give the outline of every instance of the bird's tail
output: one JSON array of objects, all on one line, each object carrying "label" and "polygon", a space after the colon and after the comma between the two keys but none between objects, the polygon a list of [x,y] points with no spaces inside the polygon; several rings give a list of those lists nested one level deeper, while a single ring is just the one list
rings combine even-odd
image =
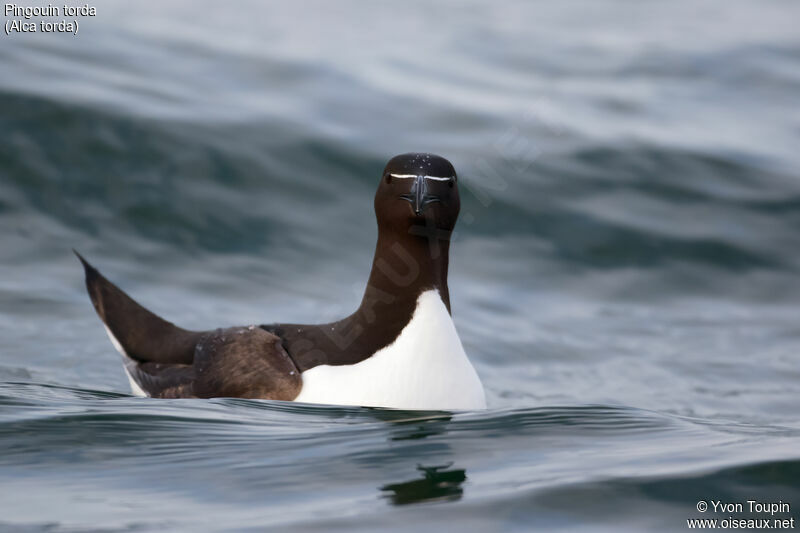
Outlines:
[{"label": "bird's tail", "polygon": [[123,354],[137,361],[170,364],[192,364],[195,346],[204,333],[184,330],[150,312],[105,278],[77,252],[73,250],[85,269],[86,283],[87,290],[96,311],[106,327],[112,341]]}]

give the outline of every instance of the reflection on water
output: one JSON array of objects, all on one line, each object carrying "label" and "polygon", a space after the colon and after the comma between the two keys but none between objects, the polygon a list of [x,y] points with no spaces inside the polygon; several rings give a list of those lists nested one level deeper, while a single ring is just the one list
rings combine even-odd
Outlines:
[{"label": "reflection on water", "polygon": [[418,464],[417,469],[423,473],[423,477],[399,483],[383,485],[380,490],[386,492],[383,496],[387,498],[395,505],[403,505],[423,502],[438,501],[455,501],[461,498],[464,490],[461,485],[467,478],[465,469],[449,469],[454,463],[444,465],[425,467]]},{"label": "reflection on water", "polygon": [[445,434],[450,421],[452,420],[452,415],[436,415],[434,416],[429,416],[395,422],[392,429],[390,440],[395,441],[424,439],[424,438],[437,435]]}]

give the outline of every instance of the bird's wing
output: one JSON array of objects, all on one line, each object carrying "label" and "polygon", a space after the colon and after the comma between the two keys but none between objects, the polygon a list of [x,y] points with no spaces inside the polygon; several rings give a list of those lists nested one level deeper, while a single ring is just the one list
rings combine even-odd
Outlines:
[{"label": "bird's wing", "polygon": [[161,318],[143,307],[107,279],[79,254],[75,252],[85,269],[87,291],[98,315],[108,330],[113,341],[119,344],[124,354],[135,361],[165,364],[192,364],[196,345],[205,333],[185,330]]},{"label": "bird's wing", "polygon": [[105,278],[81,256],[75,252],[85,268],[87,290],[99,316],[108,330],[110,338],[124,357],[127,372],[148,396],[168,398],[191,397],[236,397],[293,400],[303,386],[299,371],[283,346],[280,337],[261,328],[253,326],[238,327],[199,332],[184,330],[150,312]]},{"label": "bird's wing", "polygon": [[299,371],[283,347],[279,337],[257,326],[220,329],[203,336],[197,345],[193,364],[189,365],[137,362],[129,359],[126,363],[127,371],[149,396],[167,398],[190,397],[202,398],[223,397],[255,398],[292,401],[299,393],[302,385]]}]

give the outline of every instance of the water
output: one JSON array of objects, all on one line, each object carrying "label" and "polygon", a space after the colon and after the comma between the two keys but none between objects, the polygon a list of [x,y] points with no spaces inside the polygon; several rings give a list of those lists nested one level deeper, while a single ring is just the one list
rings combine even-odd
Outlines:
[{"label": "water", "polygon": [[[502,4],[405,3],[404,7],[346,2],[289,5],[106,1],[75,37],[49,34],[0,36],[0,433],[0,529],[14,531],[93,531],[428,530],[686,530],[686,518],[800,518],[800,175],[800,37],[795,30],[800,8],[792,2]],[[423,413],[237,400],[154,400],[131,398],[121,364],[88,302],[73,246],[144,304],[184,327],[200,329],[245,323],[330,321],[356,308],[369,268],[375,236],[371,200],[381,169],[390,156],[414,149],[448,156],[461,175],[462,214],[452,246],[450,288],[456,327],[487,389],[490,410],[484,413]],[[775,515],[696,511],[698,501],[745,502],[789,502],[792,510]]]}]

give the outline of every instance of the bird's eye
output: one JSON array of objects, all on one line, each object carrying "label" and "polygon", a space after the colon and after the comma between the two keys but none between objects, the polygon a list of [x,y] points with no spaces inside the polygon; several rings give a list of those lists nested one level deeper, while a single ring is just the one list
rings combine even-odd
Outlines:
[{"label": "bird's eye", "polygon": [[451,178],[448,182],[448,186],[451,188],[453,188],[455,182],[455,178]]},{"label": "bird's eye", "polygon": [[392,183],[391,182],[391,175],[387,174],[385,177],[385,182],[388,184]]}]

